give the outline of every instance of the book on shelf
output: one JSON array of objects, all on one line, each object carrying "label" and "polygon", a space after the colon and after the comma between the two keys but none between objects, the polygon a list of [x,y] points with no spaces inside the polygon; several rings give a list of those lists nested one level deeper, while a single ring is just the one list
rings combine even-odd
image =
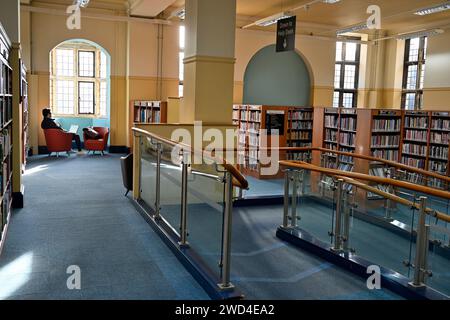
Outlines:
[{"label": "book on shelf", "polygon": [[432,127],[430,127],[434,130],[443,130],[450,131],[450,119],[432,119]]},{"label": "book on shelf", "polygon": [[374,119],[373,122],[373,130],[374,132],[381,131],[389,131],[396,132],[400,130],[401,120],[399,119],[388,119],[385,118],[381,119]]},{"label": "book on shelf", "polygon": [[409,143],[405,143],[404,145],[403,143],[403,153],[407,153],[406,154],[419,156],[426,157],[427,149],[428,148],[424,145],[421,145]]},{"label": "book on shelf", "polygon": [[414,130],[408,129],[405,131],[405,135],[404,139],[407,140],[409,140],[421,142],[425,142],[426,144],[428,137],[428,131],[418,130]]}]

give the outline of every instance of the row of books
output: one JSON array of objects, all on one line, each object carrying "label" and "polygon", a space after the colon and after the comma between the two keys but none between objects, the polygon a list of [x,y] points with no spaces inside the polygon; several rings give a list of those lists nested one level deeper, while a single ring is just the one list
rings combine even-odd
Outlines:
[{"label": "row of books", "polygon": [[383,167],[379,167],[376,166],[372,167],[371,167],[369,171],[371,176],[386,177],[385,170]]},{"label": "row of books", "polygon": [[309,130],[313,129],[313,123],[311,122],[306,121],[303,121],[299,122],[292,122],[292,124],[291,128],[295,130]]},{"label": "row of books", "polygon": [[400,129],[400,123],[401,125],[400,119],[375,119],[373,122],[373,131],[399,131]]},{"label": "row of books", "polygon": [[12,158],[9,154],[4,161],[2,163],[2,168],[1,181],[2,179],[1,188],[1,193],[4,194],[8,184],[11,171],[12,167]]},{"label": "row of books", "polygon": [[256,110],[251,110],[253,111],[241,111],[240,116],[241,121],[255,121],[260,122],[261,120],[261,112]]},{"label": "row of books", "polygon": [[388,135],[390,136],[382,135],[376,135],[371,137],[371,143],[372,147],[381,147],[379,146],[388,147],[398,147],[400,143],[400,136],[396,135]]},{"label": "row of books", "polygon": [[402,163],[406,165],[422,169],[425,168],[425,159],[412,158],[412,157],[403,156],[402,159]]},{"label": "row of books", "polygon": [[242,129],[240,130],[246,131],[250,130],[254,131],[258,131],[259,133],[261,126],[261,124],[256,122],[242,122],[240,128]]},{"label": "row of books", "polygon": [[436,161],[431,160],[429,163],[429,168],[427,168],[431,171],[437,172],[445,175],[447,172],[447,163]]},{"label": "row of books", "polygon": [[339,161],[341,162],[348,163],[352,163],[354,162],[353,157],[345,155],[340,155],[339,157]]},{"label": "row of books", "polygon": [[356,131],[357,127],[357,119],[353,117],[342,117],[341,120],[341,129]]},{"label": "row of books", "polygon": [[291,131],[288,136],[290,140],[311,140],[312,138],[312,132],[306,131]]},{"label": "row of books", "polygon": [[450,130],[450,120],[448,119],[433,119],[432,122],[432,129],[437,130]]},{"label": "row of books", "polygon": [[311,111],[292,111],[290,112],[289,113],[289,120],[294,120],[292,121],[299,120],[304,121],[309,120],[313,120],[313,112]]},{"label": "row of books", "polygon": [[427,128],[428,126],[428,116],[424,117],[410,117],[406,116],[405,119],[405,124],[404,122],[405,127],[414,128]]},{"label": "row of books", "polygon": [[312,143],[311,142],[299,141],[290,141],[289,143],[289,147],[311,147],[312,145]]},{"label": "row of books", "polygon": [[441,159],[447,161],[448,159],[448,155],[449,149],[448,147],[436,146],[431,146],[430,149],[430,155],[431,157]]},{"label": "row of books", "polygon": [[3,64],[0,60],[0,70],[1,74],[0,79],[0,94],[12,94],[12,72],[7,65]]},{"label": "row of books", "polygon": [[434,143],[449,144],[450,142],[450,138],[449,140],[450,134],[448,133],[444,133],[432,132],[431,135],[431,142]]},{"label": "row of books", "polygon": [[329,143],[325,143],[324,145],[325,149],[336,151],[337,149],[337,144]]},{"label": "row of books", "polygon": [[372,151],[372,156],[378,158],[391,161],[398,161],[399,151],[397,150],[379,149],[377,149]]},{"label": "row of books", "polygon": [[161,121],[161,112],[162,111],[149,108],[140,108],[136,113],[136,117],[135,122],[150,123],[160,123]]},{"label": "row of books", "polygon": [[2,126],[10,120],[12,119],[12,97],[6,96],[0,96],[0,126]]},{"label": "row of books", "polygon": [[8,157],[11,147],[11,135],[8,133],[11,132],[7,129],[3,129],[0,133],[0,164],[7,155]]},{"label": "row of books", "polygon": [[332,128],[337,128],[338,124],[338,117],[334,115],[325,115],[325,127]]},{"label": "row of books", "polygon": [[427,147],[423,145],[412,144],[410,143],[404,143],[402,149],[403,153],[412,154],[419,156],[423,156],[426,157],[427,149]]},{"label": "row of books", "polygon": [[255,135],[249,135],[249,141],[248,141],[250,146],[254,147],[258,147],[260,144],[260,140],[259,136]]},{"label": "row of books", "polygon": [[427,142],[428,135],[428,131],[418,130],[406,130],[405,133],[405,139],[408,140],[412,140],[424,142]]},{"label": "row of books", "polygon": [[348,146],[354,146],[356,134],[353,133],[341,132],[339,142]]},{"label": "row of books", "polygon": [[337,131],[332,130],[328,129],[326,129],[325,132],[325,140],[330,141],[337,141]]}]

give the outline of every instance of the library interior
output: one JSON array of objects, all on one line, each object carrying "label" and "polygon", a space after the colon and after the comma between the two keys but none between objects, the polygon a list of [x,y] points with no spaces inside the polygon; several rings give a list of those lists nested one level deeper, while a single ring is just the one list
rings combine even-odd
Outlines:
[{"label": "library interior", "polygon": [[0,300],[391,300],[450,300],[450,1],[437,0],[0,0],[0,232]]}]

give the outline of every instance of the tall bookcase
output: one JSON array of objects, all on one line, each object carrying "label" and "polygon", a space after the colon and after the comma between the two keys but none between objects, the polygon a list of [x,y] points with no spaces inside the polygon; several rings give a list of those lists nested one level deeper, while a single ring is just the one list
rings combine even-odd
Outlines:
[{"label": "tall bookcase", "polygon": [[9,62],[11,48],[11,44],[1,24],[0,25],[0,128],[1,126],[0,137],[1,185],[1,193],[0,197],[1,201],[0,244],[0,254],[4,241],[11,212],[12,198],[12,144],[13,108],[13,70]]},{"label": "tall bookcase", "polygon": [[[277,129],[279,134],[278,143],[279,147],[307,147],[311,146],[313,129],[313,109],[304,107],[265,106],[257,105],[233,105],[233,124],[239,127],[238,145],[240,150],[238,153],[238,162],[240,166],[240,170],[246,175],[261,179],[269,179],[282,178],[284,174],[280,171],[273,175],[263,175],[261,171],[264,166],[261,160],[261,147],[271,148],[270,134],[272,129]],[[292,153],[280,152],[280,159],[302,160],[306,160],[303,153]],[[267,138],[264,142],[263,137],[259,130],[267,130]]]},{"label": "tall bookcase", "polygon": [[[312,146],[314,147],[325,148],[330,150],[350,153],[354,153],[356,148],[355,142],[356,138],[358,119],[356,109],[326,108],[320,108],[318,107],[314,109],[314,134]],[[347,171],[353,171],[354,167],[354,157],[342,155],[338,156],[332,153],[326,154],[323,163],[320,154],[314,152],[313,157],[313,163],[317,165],[325,164],[325,167]]]}]

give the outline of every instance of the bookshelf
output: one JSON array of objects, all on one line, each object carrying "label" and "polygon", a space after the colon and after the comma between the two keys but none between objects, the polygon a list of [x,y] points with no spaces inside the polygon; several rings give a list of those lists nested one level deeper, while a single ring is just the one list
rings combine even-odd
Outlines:
[{"label": "bookshelf", "polygon": [[[238,148],[239,146],[238,159],[239,166],[243,174],[260,179],[278,179],[284,177],[281,171],[271,176],[263,175],[261,171],[265,165],[261,160],[261,148],[265,147],[270,148],[271,144],[270,137],[271,129],[279,129],[279,147],[310,147],[312,142],[313,130],[313,109],[305,107],[261,106],[263,105],[233,105],[233,124],[238,126]],[[288,158],[292,160],[307,160],[305,156],[301,153],[292,153],[280,152],[280,160]],[[267,130],[268,135],[263,137],[260,130]]]},{"label": "bookshelf", "polygon": [[1,201],[0,236],[0,254],[3,245],[11,212],[12,196],[12,129],[13,123],[12,119],[13,115],[13,70],[9,64],[11,44],[1,24],[0,25],[0,128],[0,150],[1,172],[1,193],[0,197]]},{"label": "bookshelf", "polygon": [[167,102],[159,101],[140,101],[136,100],[130,102],[134,123],[167,123]]}]

